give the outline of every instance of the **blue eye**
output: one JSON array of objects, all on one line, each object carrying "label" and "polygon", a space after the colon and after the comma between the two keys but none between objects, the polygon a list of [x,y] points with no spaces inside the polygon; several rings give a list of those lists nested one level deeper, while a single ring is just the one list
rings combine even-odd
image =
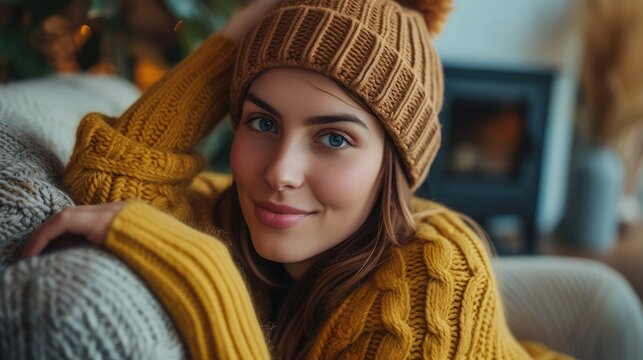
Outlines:
[{"label": "blue eye", "polygon": [[247,122],[251,128],[257,131],[264,132],[271,132],[276,133],[276,126],[274,122],[268,118],[264,117],[259,117],[252,119]]},{"label": "blue eye", "polygon": [[324,135],[321,137],[321,141],[325,144],[335,149],[339,149],[343,148],[349,144],[345,137],[341,135],[334,133],[331,133]]}]

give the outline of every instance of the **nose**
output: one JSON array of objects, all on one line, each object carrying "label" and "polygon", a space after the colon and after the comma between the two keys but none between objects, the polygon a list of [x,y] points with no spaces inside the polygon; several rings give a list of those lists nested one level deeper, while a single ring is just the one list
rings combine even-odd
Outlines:
[{"label": "nose", "polygon": [[293,142],[288,143],[284,141],[276,150],[270,158],[269,163],[264,172],[264,178],[271,187],[276,191],[281,191],[289,189],[296,189],[302,186],[304,182],[306,163],[304,152]]}]

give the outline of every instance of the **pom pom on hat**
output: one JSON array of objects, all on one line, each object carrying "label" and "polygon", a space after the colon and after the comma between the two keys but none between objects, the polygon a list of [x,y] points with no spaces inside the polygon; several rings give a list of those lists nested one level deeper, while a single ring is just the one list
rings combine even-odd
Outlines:
[{"label": "pom pom on hat", "polygon": [[435,37],[440,34],[446,22],[449,15],[453,8],[453,0],[394,0],[398,3],[403,6],[420,12],[424,18],[431,36]]}]

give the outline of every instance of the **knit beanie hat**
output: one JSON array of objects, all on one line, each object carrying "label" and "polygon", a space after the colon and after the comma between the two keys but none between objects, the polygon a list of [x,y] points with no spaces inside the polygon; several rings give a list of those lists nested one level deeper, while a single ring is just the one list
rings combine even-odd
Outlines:
[{"label": "knit beanie hat", "polygon": [[252,80],[261,73],[272,68],[285,67],[315,71],[335,80],[363,101],[380,120],[401,156],[411,188],[415,190],[421,185],[438,150],[440,143],[440,127],[437,117],[443,101],[443,76],[441,63],[431,40],[439,33],[451,6],[451,0],[321,0],[285,0],[248,32],[239,50],[231,91],[231,114],[235,127],[240,115],[242,101]]}]

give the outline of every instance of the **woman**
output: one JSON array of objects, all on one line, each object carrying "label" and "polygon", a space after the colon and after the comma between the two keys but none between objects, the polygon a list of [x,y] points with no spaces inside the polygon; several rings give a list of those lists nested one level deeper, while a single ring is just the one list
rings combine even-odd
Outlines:
[{"label": "woman", "polygon": [[[428,201],[410,198],[412,191],[422,183],[440,143],[437,116],[442,102],[442,72],[432,41],[450,8],[450,1],[400,5],[390,0],[294,0],[276,4],[275,0],[254,3],[168,74],[118,119],[89,113],[79,125],[76,146],[64,178],[77,203],[97,205],[70,207],[49,219],[33,236],[25,254],[36,255],[53,239],[64,232],[77,233],[113,252],[144,278],[172,316],[194,358],[464,358],[551,358],[556,355],[537,344],[519,343],[508,331],[487,257],[477,237],[454,213]],[[190,150],[229,110],[235,130],[231,159],[233,180],[202,172],[202,161]],[[267,12],[250,31],[245,30]]]}]

